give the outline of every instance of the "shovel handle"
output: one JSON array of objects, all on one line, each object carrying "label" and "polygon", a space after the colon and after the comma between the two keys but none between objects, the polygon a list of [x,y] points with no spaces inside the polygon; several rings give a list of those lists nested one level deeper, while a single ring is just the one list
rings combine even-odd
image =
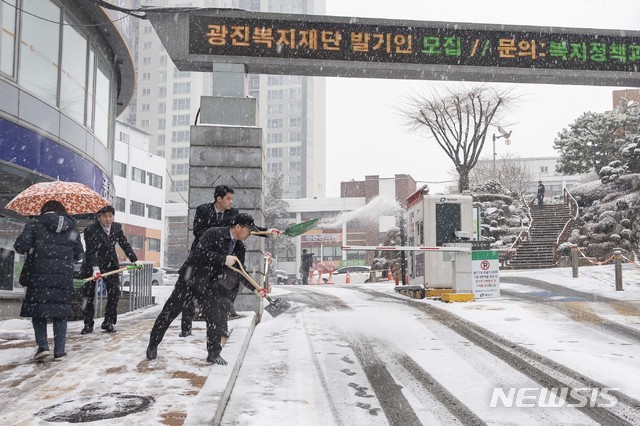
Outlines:
[{"label": "shovel handle", "polygon": [[[236,268],[233,266],[227,266],[234,271],[239,273],[245,278],[255,287],[256,291],[258,291],[263,288],[245,271],[241,263],[239,262],[238,262],[240,269]],[[265,297],[269,303],[273,303],[273,300],[268,296],[270,295],[266,294]]]},{"label": "shovel handle", "polygon": [[[101,274],[100,275],[98,279],[128,270],[136,269],[140,269],[142,266],[140,266],[133,264],[125,267],[121,268]],[[95,278],[97,277],[93,276],[88,278],[83,279],[84,282],[88,282],[97,279]]]}]

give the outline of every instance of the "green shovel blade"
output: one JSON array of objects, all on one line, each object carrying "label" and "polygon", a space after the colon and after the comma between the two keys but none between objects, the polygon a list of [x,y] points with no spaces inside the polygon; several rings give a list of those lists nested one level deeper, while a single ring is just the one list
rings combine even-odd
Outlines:
[{"label": "green shovel blade", "polygon": [[314,228],[318,224],[319,218],[314,219],[303,222],[289,226],[283,233],[283,234],[291,237],[295,237],[303,234],[309,230]]}]

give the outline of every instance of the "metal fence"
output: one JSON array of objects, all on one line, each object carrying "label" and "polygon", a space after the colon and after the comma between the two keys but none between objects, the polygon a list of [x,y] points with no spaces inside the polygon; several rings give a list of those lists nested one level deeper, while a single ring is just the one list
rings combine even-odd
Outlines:
[{"label": "metal fence", "polygon": [[[153,304],[152,293],[152,282],[153,262],[143,261],[143,267],[139,269],[135,269],[120,274],[120,303],[124,297],[128,299],[128,306],[127,313]],[[99,318],[104,316],[104,302],[107,297],[106,287],[101,279],[96,283],[95,290],[95,312],[94,317]],[[124,286],[125,281],[129,283],[129,286]]]}]

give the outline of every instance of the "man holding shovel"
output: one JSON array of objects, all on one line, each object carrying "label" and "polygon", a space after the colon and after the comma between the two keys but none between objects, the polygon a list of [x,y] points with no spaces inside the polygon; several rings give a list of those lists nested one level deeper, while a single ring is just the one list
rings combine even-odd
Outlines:
[{"label": "man holding shovel", "polygon": [[[151,360],[157,358],[157,348],[170,324],[181,313],[184,303],[195,297],[201,304],[207,328],[207,362],[222,365],[228,364],[220,355],[223,332],[233,294],[240,284],[241,278],[239,274],[230,270],[229,266],[241,266],[244,262],[246,249],[243,242],[250,236],[252,231],[258,231],[251,216],[244,213],[239,213],[231,219],[228,227],[209,228],[203,233],[196,247],[192,248],[187,259],[180,269],[178,282],[155,322],[150,334],[150,339],[146,354],[147,358]],[[258,292],[261,297],[266,297],[266,290],[262,287]],[[245,285],[254,290],[251,284],[242,279]]]}]

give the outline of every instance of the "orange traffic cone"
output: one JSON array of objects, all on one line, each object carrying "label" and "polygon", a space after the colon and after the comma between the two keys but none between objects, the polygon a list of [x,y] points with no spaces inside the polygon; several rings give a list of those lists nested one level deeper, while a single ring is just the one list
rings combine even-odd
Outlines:
[{"label": "orange traffic cone", "polygon": [[393,281],[393,277],[391,271],[391,270],[392,269],[388,268],[388,272],[387,279],[389,281]]},{"label": "orange traffic cone", "polygon": [[345,284],[350,284],[351,282],[350,276],[348,272],[347,271]]}]

